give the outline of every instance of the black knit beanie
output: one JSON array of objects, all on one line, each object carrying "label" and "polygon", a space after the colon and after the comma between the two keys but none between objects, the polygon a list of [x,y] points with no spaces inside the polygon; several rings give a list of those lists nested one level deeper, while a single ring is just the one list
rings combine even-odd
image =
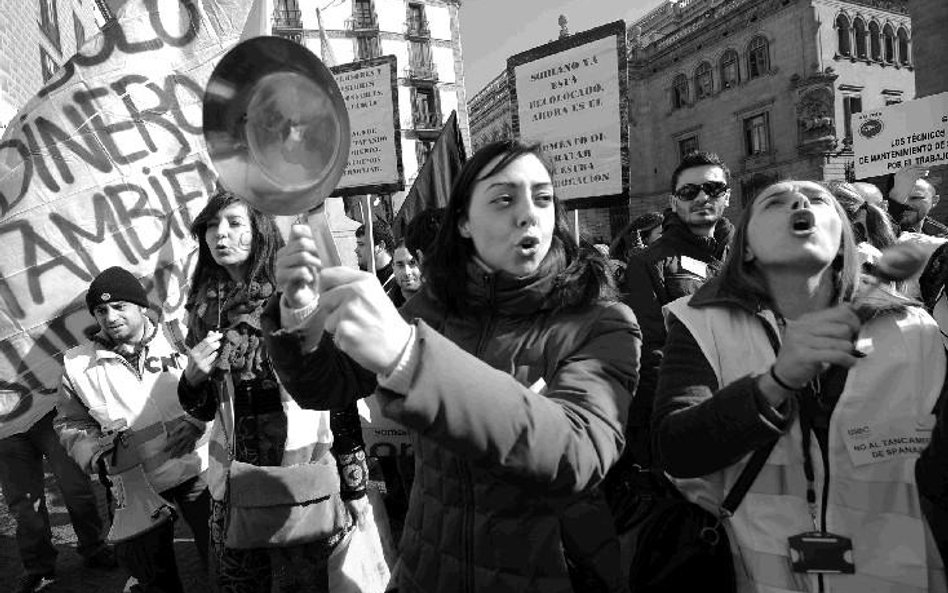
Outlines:
[{"label": "black knit beanie", "polygon": [[90,285],[86,295],[86,301],[88,309],[92,314],[95,307],[99,304],[123,301],[137,304],[145,308],[149,306],[146,292],[139,281],[129,272],[123,268],[115,266],[105,270],[96,277]]}]

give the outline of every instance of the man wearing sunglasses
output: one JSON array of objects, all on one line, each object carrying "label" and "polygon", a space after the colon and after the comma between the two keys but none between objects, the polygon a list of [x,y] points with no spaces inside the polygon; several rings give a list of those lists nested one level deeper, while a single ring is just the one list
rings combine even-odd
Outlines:
[{"label": "man wearing sunglasses", "polygon": [[664,213],[662,236],[642,251],[633,254],[627,265],[623,286],[624,300],[635,312],[643,332],[643,341],[639,386],[630,411],[626,434],[627,444],[622,458],[613,471],[607,487],[628,482],[627,476],[639,475],[634,465],[644,468],[652,467],[649,424],[661,353],[667,338],[661,308],[666,304],[696,291],[722,265],[734,227],[723,216],[730,199],[729,170],[716,154],[705,152],[693,152],[686,155],[673,173],[668,209]]}]

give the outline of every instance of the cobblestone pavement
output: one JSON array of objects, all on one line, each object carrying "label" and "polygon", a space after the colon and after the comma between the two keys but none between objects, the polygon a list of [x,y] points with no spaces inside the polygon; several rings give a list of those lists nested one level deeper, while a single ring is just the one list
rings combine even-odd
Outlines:
[{"label": "cobblestone pavement", "polygon": [[[55,478],[47,471],[46,476],[46,494],[52,528],[54,544],[59,552],[57,563],[57,579],[53,585],[43,590],[43,593],[124,593],[135,582],[121,569],[104,571],[85,568],[76,550],[76,539]],[[16,582],[23,573],[15,542],[15,524],[4,500],[0,494],[0,593],[6,593],[12,591]],[[184,522],[179,520],[176,525],[175,548],[179,569],[186,593],[207,593],[209,588],[198,559],[189,530]],[[95,487],[101,513],[106,517],[105,489],[96,483]]]}]

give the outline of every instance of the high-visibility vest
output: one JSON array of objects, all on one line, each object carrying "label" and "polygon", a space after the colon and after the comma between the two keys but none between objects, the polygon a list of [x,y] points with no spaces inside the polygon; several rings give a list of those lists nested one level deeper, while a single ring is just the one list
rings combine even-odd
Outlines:
[{"label": "high-visibility vest", "polygon": [[[892,424],[920,435],[935,422],[932,411],[940,395],[946,368],[945,352],[938,328],[930,316],[919,308],[908,308],[902,313],[885,315],[863,325],[856,344],[870,355],[851,368],[844,388],[832,414],[829,429],[829,471],[825,531],[852,538],[855,575],[822,575],[824,592],[885,593],[946,592],[944,568],[922,513],[914,475],[915,461],[925,445],[924,439],[900,439]],[[782,436],[741,505],[727,522],[740,591],[767,593],[818,591],[818,576],[792,572],[787,538],[815,529],[806,498],[802,431],[798,417],[788,432]],[[776,358],[764,326],[767,322],[779,336],[775,319],[770,310],[754,315],[733,307],[690,308],[688,296],[666,306],[689,330],[716,374],[720,388],[748,375],[764,374]],[[699,479],[674,479],[688,499],[715,513],[749,459],[750,453],[741,462]],[[816,436],[810,439],[819,517],[823,514],[824,466]]]}]

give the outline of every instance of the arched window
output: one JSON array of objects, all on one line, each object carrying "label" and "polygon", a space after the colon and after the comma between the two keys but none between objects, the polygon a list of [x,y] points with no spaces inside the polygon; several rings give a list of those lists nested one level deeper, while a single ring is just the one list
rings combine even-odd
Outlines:
[{"label": "arched window", "polygon": [[768,73],[770,69],[769,60],[769,45],[767,40],[762,36],[756,36],[751,41],[748,47],[748,78],[753,79]]},{"label": "arched window", "polygon": [[863,19],[856,17],[853,24],[855,41],[855,53],[858,58],[867,58],[867,32],[865,23]]},{"label": "arched window", "polygon": [[884,61],[887,63],[895,63],[896,39],[894,30],[890,24],[886,24],[883,30],[883,39]]},{"label": "arched window", "polygon": [[728,49],[723,54],[720,61],[720,69],[721,89],[727,89],[735,87],[740,83],[739,64],[739,57],[737,52],[732,49]]},{"label": "arched window", "polygon": [[712,67],[709,62],[704,61],[696,68],[694,76],[696,100],[700,100],[711,96],[713,89]]},{"label": "arched window", "polygon": [[838,53],[842,56],[851,56],[851,29],[849,20],[845,15],[841,14],[836,18],[836,24],[838,39]]},{"label": "arched window", "polygon": [[688,78],[683,74],[679,74],[673,79],[672,92],[673,108],[680,108],[688,104],[689,99],[688,86]]},{"label": "arched window", "polygon": [[870,51],[870,56],[872,60],[881,61],[882,57],[881,36],[880,28],[877,22],[871,21],[869,25]]},{"label": "arched window", "polygon": [[910,58],[909,39],[908,33],[904,27],[900,27],[897,34],[899,63],[903,65],[909,65],[911,62]]}]

